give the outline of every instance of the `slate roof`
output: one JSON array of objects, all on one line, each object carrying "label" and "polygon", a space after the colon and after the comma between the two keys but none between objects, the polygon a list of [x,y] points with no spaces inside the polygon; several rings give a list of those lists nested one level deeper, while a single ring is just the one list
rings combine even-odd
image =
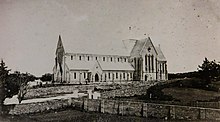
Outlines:
[{"label": "slate roof", "polygon": [[95,64],[95,62],[93,61],[87,61],[73,60],[68,60],[67,59],[66,64],[70,70],[90,70]]},{"label": "slate roof", "polygon": [[102,69],[105,70],[127,70],[128,71],[129,70],[134,71],[134,69],[131,65],[130,63],[126,62],[120,63],[122,62],[115,62],[117,63],[113,62],[102,62],[104,61],[98,63],[100,64]]},{"label": "slate roof", "polygon": [[140,53],[143,47],[146,42],[145,38],[144,40],[136,40],[135,44],[132,50],[130,55],[132,56],[130,57],[136,56],[140,56]]},{"label": "slate roof", "polygon": [[[134,69],[131,65],[130,63],[126,62],[108,62],[100,61],[102,62],[98,62],[100,65],[102,70],[106,70],[115,71],[124,70],[129,71],[127,70],[134,71]],[[96,62],[97,63],[97,61],[84,61],[80,60],[82,61],[78,60],[69,60],[67,61],[66,62],[66,63],[69,69],[72,70],[88,70],[92,69]]]},{"label": "slate roof", "polygon": [[156,51],[157,49],[158,54],[157,59],[160,61],[166,61],[166,59],[163,53],[162,54],[162,49],[161,51],[160,47],[155,47]]}]

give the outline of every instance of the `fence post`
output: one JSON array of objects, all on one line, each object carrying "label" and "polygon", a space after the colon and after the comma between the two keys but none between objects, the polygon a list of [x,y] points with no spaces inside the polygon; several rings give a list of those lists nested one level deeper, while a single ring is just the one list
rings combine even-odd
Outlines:
[{"label": "fence post", "polygon": [[168,117],[171,119],[175,119],[176,118],[175,111],[175,106],[170,106],[169,113],[170,116]]},{"label": "fence post", "polygon": [[148,104],[147,103],[143,103],[143,117],[148,117],[148,113],[147,110],[148,112],[147,107]]},{"label": "fence post", "polygon": [[105,105],[105,100],[103,99],[101,99],[101,113],[105,113],[105,106],[104,103]]},{"label": "fence post", "polygon": [[201,108],[199,110],[199,119],[206,119],[206,113],[205,109]]}]

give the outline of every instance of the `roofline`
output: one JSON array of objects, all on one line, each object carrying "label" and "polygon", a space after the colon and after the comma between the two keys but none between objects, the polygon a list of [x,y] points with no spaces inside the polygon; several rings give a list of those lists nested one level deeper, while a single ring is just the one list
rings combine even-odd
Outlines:
[{"label": "roofline", "polygon": [[148,38],[153,46],[154,49],[157,55],[158,55],[157,51],[150,37],[148,37]]},{"label": "roofline", "polygon": [[87,53],[67,53],[69,52],[65,53],[65,55],[89,55],[102,56],[111,56],[124,57],[131,57],[128,55],[110,55],[106,54],[106,55],[101,54],[97,54]]},{"label": "roofline", "polygon": [[146,40],[139,54],[140,56],[147,42]]},{"label": "roofline", "polygon": [[158,55],[158,53],[153,43],[152,44],[152,40],[150,38],[149,36],[147,41],[146,40],[139,54],[140,56],[144,48],[144,46],[145,46],[148,40],[149,40],[153,47],[157,55]]},{"label": "roofline", "polygon": [[[71,69],[68,71],[89,71],[89,69]],[[110,69],[104,70],[102,68],[102,71],[136,71],[134,69],[132,70],[108,70]]]}]

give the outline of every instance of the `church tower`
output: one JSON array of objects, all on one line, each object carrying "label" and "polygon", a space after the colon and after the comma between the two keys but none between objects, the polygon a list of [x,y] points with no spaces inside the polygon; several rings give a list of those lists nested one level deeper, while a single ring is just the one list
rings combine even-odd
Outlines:
[{"label": "church tower", "polygon": [[59,34],[59,38],[58,41],[55,56],[56,54],[55,61],[55,65],[53,73],[54,75],[54,80],[57,81],[63,82],[63,81],[65,78],[65,71],[64,73],[65,69],[64,70],[65,66],[64,64],[65,57],[64,59],[65,52],[61,37]]}]

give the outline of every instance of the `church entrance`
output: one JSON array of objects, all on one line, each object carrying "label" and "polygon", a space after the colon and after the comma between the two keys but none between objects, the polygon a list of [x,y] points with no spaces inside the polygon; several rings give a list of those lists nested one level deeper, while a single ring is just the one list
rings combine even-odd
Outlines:
[{"label": "church entrance", "polygon": [[99,81],[99,77],[97,73],[95,75],[95,82],[98,82]]}]

